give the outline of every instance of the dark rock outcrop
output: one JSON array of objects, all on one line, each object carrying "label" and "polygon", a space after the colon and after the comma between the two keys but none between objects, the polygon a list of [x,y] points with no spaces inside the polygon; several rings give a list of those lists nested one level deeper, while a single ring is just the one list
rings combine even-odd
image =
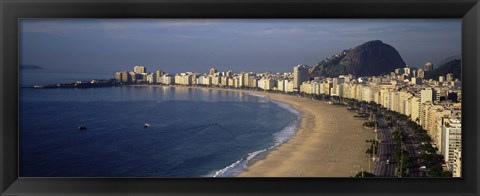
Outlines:
[{"label": "dark rock outcrop", "polygon": [[363,76],[371,76],[384,74],[392,72],[397,68],[401,68],[405,67],[405,63],[396,49],[389,45],[377,40],[367,42],[352,49],[342,51],[342,52],[324,60],[310,69],[311,76],[317,76],[334,77],[341,75],[351,74],[358,77]]}]

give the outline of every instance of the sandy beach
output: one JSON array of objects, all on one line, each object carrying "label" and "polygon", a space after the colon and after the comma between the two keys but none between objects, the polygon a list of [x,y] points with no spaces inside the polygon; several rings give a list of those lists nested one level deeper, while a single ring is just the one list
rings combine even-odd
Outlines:
[{"label": "sandy beach", "polygon": [[263,159],[258,160],[249,166],[245,172],[238,175],[241,177],[348,177],[353,176],[359,171],[364,170],[368,171],[369,167],[369,162],[365,151],[370,145],[364,141],[374,138],[374,132],[370,129],[363,129],[362,124],[367,120],[354,118],[354,113],[349,111],[344,107],[335,105],[331,105],[321,101],[315,101],[311,99],[293,96],[260,92],[254,92],[257,94],[262,94],[271,99],[289,104],[302,113],[301,121],[295,136],[285,143],[277,147],[266,154]]}]

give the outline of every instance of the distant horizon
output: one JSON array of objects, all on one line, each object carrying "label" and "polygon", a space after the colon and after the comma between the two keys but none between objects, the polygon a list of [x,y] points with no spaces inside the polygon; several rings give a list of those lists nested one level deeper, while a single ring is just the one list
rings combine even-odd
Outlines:
[{"label": "distant horizon", "polygon": [[427,61],[436,65],[448,57],[461,55],[461,19],[455,19],[250,19],[21,19],[20,24],[20,65],[35,65],[47,68],[61,67],[67,69],[79,69],[85,67],[102,70],[130,70],[136,65],[146,66],[149,72],[159,69],[168,73],[193,72],[206,73],[212,66],[220,71],[249,72],[291,72],[294,65],[303,64],[313,66],[337,53],[357,46],[371,40],[379,40],[395,48],[409,67],[422,67]]}]

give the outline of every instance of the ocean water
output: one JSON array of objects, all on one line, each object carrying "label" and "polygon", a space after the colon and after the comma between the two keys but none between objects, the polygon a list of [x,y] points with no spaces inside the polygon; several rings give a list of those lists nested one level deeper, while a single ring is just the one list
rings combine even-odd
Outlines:
[{"label": "ocean water", "polygon": [[[258,154],[284,142],[293,136],[300,114],[288,105],[273,101],[257,94],[200,88],[153,86],[130,86],[124,87],[81,89],[20,89],[19,173],[21,177],[178,177],[233,176],[244,170],[248,161]],[[78,130],[79,125],[85,125],[87,130]],[[144,128],[145,123],[151,124],[149,128]]]},{"label": "ocean water", "polygon": [[21,87],[30,87],[34,85],[44,85],[62,83],[69,83],[77,81],[89,81],[93,79],[109,79],[114,78],[114,74],[116,70],[113,68],[97,66],[42,66],[43,69],[21,69],[19,74],[20,84]]}]

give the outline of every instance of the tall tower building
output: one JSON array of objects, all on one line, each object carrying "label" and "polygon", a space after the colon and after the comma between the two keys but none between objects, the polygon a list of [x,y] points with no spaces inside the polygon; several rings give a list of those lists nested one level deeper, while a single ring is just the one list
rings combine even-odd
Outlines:
[{"label": "tall tower building", "polygon": [[424,66],[425,71],[433,71],[434,67],[432,63],[431,62],[427,62]]},{"label": "tall tower building", "polygon": [[410,76],[411,72],[411,70],[409,66],[407,64],[406,67],[404,69],[404,74],[406,74]]},{"label": "tall tower building", "polygon": [[210,75],[214,75],[217,71],[215,68],[211,68],[209,72]]},{"label": "tall tower building", "polygon": [[146,73],[146,68],[143,66],[134,66],[134,72],[137,73]]},{"label": "tall tower building", "polygon": [[421,103],[429,102],[433,103],[434,97],[435,97],[435,93],[434,89],[428,88],[430,89],[427,89],[421,90]]},{"label": "tall tower building", "polygon": [[122,76],[121,79],[122,82],[127,83],[131,82],[132,80],[131,76],[128,71],[123,71],[121,75]]},{"label": "tall tower building", "polygon": [[164,72],[160,70],[157,70],[155,73],[155,79],[156,83],[160,83],[162,81],[162,77],[164,74]]},{"label": "tall tower building", "polygon": [[451,82],[455,80],[454,79],[453,73],[448,73],[446,76],[446,80],[447,82]]},{"label": "tall tower building", "polygon": [[121,81],[122,79],[122,72],[116,72],[115,75],[115,80],[117,81]]},{"label": "tall tower building", "polygon": [[443,76],[439,76],[438,82],[439,81],[440,82],[444,82],[445,81],[445,77]]},{"label": "tall tower building", "polygon": [[416,77],[423,78],[425,77],[425,71],[422,69],[418,69],[417,74],[418,76]]},{"label": "tall tower building", "polygon": [[293,83],[294,87],[294,91],[299,91],[301,83],[308,80],[308,68],[310,68],[306,65],[301,64],[294,67],[294,78]]},{"label": "tall tower building", "polygon": [[444,156],[445,163],[447,163],[447,167],[452,171],[453,166],[454,162],[454,150],[461,147],[461,121],[457,119],[450,119],[450,123],[442,125],[442,140],[441,151]]},{"label": "tall tower building", "polygon": [[462,156],[462,152],[461,147],[459,147],[454,150],[453,171],[451,172],[453,173],[453,177],[461,177],[462,175],[461,176]]}]

